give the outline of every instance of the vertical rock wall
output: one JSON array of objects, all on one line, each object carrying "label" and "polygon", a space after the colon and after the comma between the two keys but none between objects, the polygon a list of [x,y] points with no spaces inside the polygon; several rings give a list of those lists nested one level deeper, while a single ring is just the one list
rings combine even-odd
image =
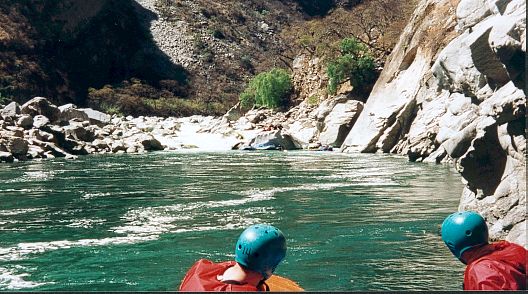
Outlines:
[{"label": "vertical rock wall", "polygon": [[507,239],[526,246],[526,103],[525,80],[526,28],[526,4],[524,0],[422,0],[401,37],[359,118],[343,144],[342,151],[377,152],[391,152],[409,156],[409,160],[435,162],[454,161],[466,185],[462,195],[459,209],[471,209],[479,211],[488,220],[492,239]]}]

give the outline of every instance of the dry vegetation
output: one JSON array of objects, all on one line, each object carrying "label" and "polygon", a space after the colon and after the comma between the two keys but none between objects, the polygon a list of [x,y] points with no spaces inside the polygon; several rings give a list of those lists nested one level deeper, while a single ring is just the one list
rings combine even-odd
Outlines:
[{"label": "dry vegetation", "polygon": [[392,50],[411,15],[416,4],[417,0],[404,1],[396,0],[356,0],[353,5],[349,3],[343,3],[323,18],[316,18],[296,23],[284,30],[281,38],[291,44],[296,44],[295,49],[301,48],[316,56],[331,58],[336,55],[339,42],[344,38],[354,36],[371,49],[379,65],[383,65],[385,59]]}]

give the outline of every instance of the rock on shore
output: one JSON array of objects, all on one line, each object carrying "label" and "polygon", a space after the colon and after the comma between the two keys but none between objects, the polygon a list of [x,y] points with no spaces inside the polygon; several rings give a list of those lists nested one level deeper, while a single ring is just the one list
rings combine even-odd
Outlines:
[{"label": "rock on shore", "polygon": [[78,108],[74,105],[69,104],[58,107],[42,97],[36,97],[21,106],[14,102],[0,109],[0,162],[11,162],[21,160],[62,157],[75,158],[80,155],[115,153],[137,153],[160,150],[198,149],[202,151],[213,151],[238,149],[242,146],[255,146],[261,144],[273,144],[284,149],[316,149],[322,145],[330,145],[339,147],[363,107],[364,103],[339,96],[328,100],[316,107],[303,103],[287,112],[276,112],[266,109],[255,109],[230,121],[230,113],[222,117],[213,117],[193,116],[184,118],[138,117],[125,117],[113,116],[88,108]]},{"label": "rock on shore", "polygon": [[172,150],[194,148],[200,148],[204,150],[229,150],[235,142],[230,138],[216,134],[200,132],[203,127],[215,124],[218,118],[197,116],[185,118],[138,117],[121,117],[113,116],[88,108],[78,108],[71,104],[58,107],[42,97],[36,97],[21,106],[13,102],[0,110],[0,162],[10,162],[21,160],[62,157],[75,158],[79,155],[114,153],[137,153],[160,150]]}]

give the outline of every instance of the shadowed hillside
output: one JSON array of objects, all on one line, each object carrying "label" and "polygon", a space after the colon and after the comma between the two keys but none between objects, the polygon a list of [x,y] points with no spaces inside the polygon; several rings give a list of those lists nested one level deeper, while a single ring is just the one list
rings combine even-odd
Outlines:
[{"label": "shadowed hillside", "polygon": [[[33,0],[9,1],[0,2],[0,105],[13,100],[23,103],[34,96],[44,96],[59,104],[68,102],[100,108],[110,113],[175,115],[206,114],[221,114],[236,103],[247,82],[256,74],[277,67],[289,69],[294,58],[304,50],[335,44],[344,37],[355,35],[375,49],[380,65],[399,35],[400,23],[404,23],[412,9],[412,3],[393,10],[382,26],[365,35],[366,29],[380,16],[375,13],[387,13],[378,9],[379,3],[392,4],[391,0],[375,1],[363,0],[333,1],[282,0],[267,1],[159,0],[101,0],[87,1],[65,0],[53,1]],[[312,54],[324,56],[333,54],[331,50],[312,50]],[[360,22],[367,27],[359,27]]]}]

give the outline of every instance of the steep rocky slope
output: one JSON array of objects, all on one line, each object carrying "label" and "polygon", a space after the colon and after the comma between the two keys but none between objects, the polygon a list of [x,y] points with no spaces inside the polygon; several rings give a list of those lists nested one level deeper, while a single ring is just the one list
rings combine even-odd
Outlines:
[{"label": "steep rocky slope", "polygon": [[443,161],[454,161],[466,184],[459,209],[475,209],[483,214],[491,226],[491,236],[496,239],[505,238],[526,246],[526,130],[525,56],[526,52],[526,2],[521,0],[422,0],[418,7],[375,86],[363,111],[344,142],[342,151],[387,152],[408,155],[410,160],[438,162]]},{"label": "steep rocky slope", "polygon": [[[301,49],[311,52],[309,58],[320,58],[325,52],[318,52],[347,36],[356,35],[372,46],[386,48],[374,50],[380,61],[387,54],[386,49],[392,46],[415,1],[409,1],[388,13],[377,8],[393,7],[397,0],[330,0],[326,1],[300,0],[247,1],[183,0],[101,0],[87,1],[65,0],[50,1],[30,0],[8,0],[0,2],[0,105],[15,101],[22,104],[35,96],[44,96],[58,104],[73,102],[79,105],[95,107],[107,111],[128,114],[181,115],[223,113],[236,102],[247,81],[257,73],[276,67],[289,68]],[[376,20],[383,18],[383,26],[378,26]]]}]

